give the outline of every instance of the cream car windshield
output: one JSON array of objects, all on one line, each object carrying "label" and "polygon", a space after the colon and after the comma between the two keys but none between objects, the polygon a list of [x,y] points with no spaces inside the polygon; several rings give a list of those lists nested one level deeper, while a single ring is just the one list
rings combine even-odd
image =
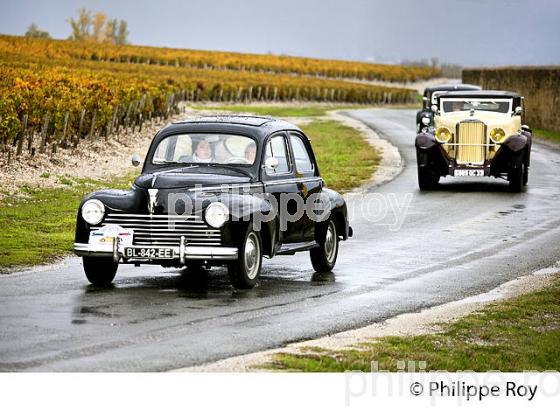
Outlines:
[{"label": "cream car windshield", "polygon": [[176,134],[167,137],[161,140],[155,150],[152,160],[153,165],[172,164],[195,164],[199,163],[253,165],[255,161],[257,148],[255,141],[251,138],[245,136],[228,134]]},{"label": "cream car windshield", "polygon": [[446,113],[466,111],[481,111],[501,113],[506,114],[511,112],[512,103],[512,99],[494,99],[490,98],[486,99],[475,99],[453,98],[442,98],[440,104],[442,113]]}]

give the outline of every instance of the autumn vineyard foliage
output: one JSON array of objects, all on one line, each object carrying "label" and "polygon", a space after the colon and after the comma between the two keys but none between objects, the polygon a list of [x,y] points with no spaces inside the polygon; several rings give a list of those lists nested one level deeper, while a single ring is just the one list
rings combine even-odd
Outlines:
[{"label": "autumn vineyard foliage", "polygon": [[436,76],[437,72],[427,68],[402,67],[315,59],[129,46],[117,46],[88,42],[36,39],[0,35],[0,143],[2,147],[15,146],[21,152],[24,140],[29,147],[37,143],[42,151],[48,144],[75,145],[83,138],[109,134],[121,126],[141,126],[143,121],[155,117],[167,117],[177,110],[179,101],[220,101],[243,102],[259,100],[288,101],[292,100],[360,103],[398,103],[414,101],[415,91],[401,88],[380,86],[343,80],[347,78],[395,81],[411,81]]}]

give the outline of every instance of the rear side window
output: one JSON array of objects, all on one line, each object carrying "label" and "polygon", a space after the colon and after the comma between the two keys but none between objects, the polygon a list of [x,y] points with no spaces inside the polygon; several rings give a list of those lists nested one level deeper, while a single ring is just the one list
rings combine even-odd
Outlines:
[{"label": "rear side window", "polygon": [[274,171],[266,170],[267,174],[272,175],[278,174],[285,173],[289,172],[288,158],[287,153],[286,141],[284,135],[279,135],[271,138],[267,144],[265,154],[265,160],[270,157],[275,157],[278,161],[278,166]]},{"label": "rear side window", "polygon": [[290,134],[290,139],[294,156],[297,171],[301,173],[308,173],[313,172],[314,168],[309,154],[306,146],[304,142],[300,136],[294,134]]}]

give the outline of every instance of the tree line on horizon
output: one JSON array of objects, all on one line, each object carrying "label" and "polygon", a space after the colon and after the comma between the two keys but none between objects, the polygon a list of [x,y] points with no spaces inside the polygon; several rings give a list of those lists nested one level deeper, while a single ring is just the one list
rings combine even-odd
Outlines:
[{"label": "tree line on horizon", "polygon": [[[107,14],[103,12],[98,12],[94,13],[87,9],[81,8],[75,18],[71,17],[66,20],[70,25],[71,29],[71,34],[67,39],[81,41],[91,41],[99,43],[107,43],[119,45],[123,45],[128,44],[128,24],[124,19],[109,18]],[[25,34],[26,37],[37,38],[51,38],[50,34],[46,31],[42,30],[33,22],[28,28]]]}]

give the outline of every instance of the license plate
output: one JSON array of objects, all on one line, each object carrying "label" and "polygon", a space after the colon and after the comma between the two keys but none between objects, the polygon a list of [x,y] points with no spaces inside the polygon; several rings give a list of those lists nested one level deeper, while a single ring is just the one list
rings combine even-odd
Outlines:
[{"label": "license plate", "polygon": [[480,177],[484,176],[484,170],[482,169],[456,169],[454,172],[454,176],[461,176],[476,177]]},{"label": "license plate", "polygon": [[173,248],[124,248],[124,254],[125,258],[137,258],[160,259],[173,259]]}]

